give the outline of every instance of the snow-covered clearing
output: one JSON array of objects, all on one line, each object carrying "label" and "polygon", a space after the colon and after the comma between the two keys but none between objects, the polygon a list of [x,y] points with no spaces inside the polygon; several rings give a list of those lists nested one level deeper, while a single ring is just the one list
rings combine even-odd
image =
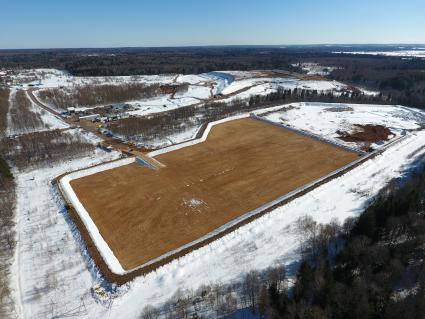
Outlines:
[{"label": "snow-covered clearing", "polygon": [[[351,132],[355,130],[355,124],[364,125],[369,124],[378,125],[382,125],[389,128],[396,136],[400,136],[406,130],[415,130],[425,125],[425,113],[421,111],[400,106],[359,105],[349,104],[311,103],[294,103],[267,109],[267,113],[263,114],[265,118],[274,122],[286,124],[298,129],[324,137],[332,141],[344,144],[350,147],[356,147],[355,143],[345,142],[338,138],[337,130]],[[253,113],[260,115],[265,112],[261,110]],[[378,148],[385,143],[378,145],[371,145],[375,148]]]},{"label": "snow-covered clearing", "polygon": [[205,85],[198,84],[196,85],[190,85],[188,88],[187,92],[178,92],[175,94],[175,98],[184,97],[188,98],[192,98],[200,100],[205,100],[210,98],[211,96],[211,89],[210,87]]},{"label": "snow-covered clearing", "polygon": [[127,103],[133,107],[137,108],[137,110],[126,112],[130,115],[136,115],[140,116],[158,113],[168,111],[182,107],[197,104],[200,102],[198,99],[190,97],[183,97],[179,98],[177,97],[173,99],[167,96],[163,96],[159,97],[141,101]]},{"label": "snow-covered clearing", "polygon": [[[14,272],[17,302],[23,318],[47,318],[62,314],[76,314],[88,318],[136,318],[147,304],[157,305],[165,301],[179,289],[195,289],[204,283],[220,281],[225,282],[240,279],[243,274],[252,269],[262,270],[272,265],[285,264],[291,269],[298,263],[301,240],[296,231],[296,220],[306,215],[312,216],[317,222],[326,223],[335,218],[342,222],[348,217],[357,216],[373,196],[391,179],[402,175],[418,157],[425,153],[425,131],[410,131],[405,139],[375,158],[370,160],[342,176],[271,212],[263,217],[212,243],[164,266],[149,274],[119,288],[112,298],[103,303],[94,298],[90,288],[101,282],[85,253],[81,251],[81,242],[74,227],[68,221],[63,209],[63,204],[51,183],[52,179],[68,171],[82,168],[117,157],[117,153],[107,153],[100,151],[90,157],[74,160],[58,165],[33,170],[17,174],[18,194],[18,218],[17,231],[20,235]],[[375,122],[390,126],[398,132],[417,129],[425,120],[421,112],[401,107],[345,105],[355,111],[336,112],[324,111],[329,105],[313,106],[309,104],[297,104],[299,108],[289,109],[285,112],[281,112],[282,107],[272,108],[271,119],[279,122],[283,116],[286,124],[331,138],[335,130],[340,125]]]},{"label": "snow-covered clearing", "polygon": [[205,74],[193,75],[195,74],[192,74],[188,75],[178,75],[176,79],[176,82],[179,83],[188,83],[194,85],[203,85],[206,83],[211,81],[211,79]]},{"label": "snow-covered clearing", "polygon": [[338,68],[337,67],[327,66],[323,66],[317,63],[309,62],[304,62],[306,63],[292,64],[292,66],[296,67],[300,67],[303,71],[307,72],[307,75],[319,75],[323,76],[328,75],[334,70]]},{"label": "snow-covered clearing", "polygon": [[286,90],[302,89],[311,91],[315,90],[320,93],[324,93],[333,92],[337,93],[347,88],[345,84],[336,81],[316,80],[298,80],[300,79],[286,77],[286,78],[273,77],[271,78],[255,78],[239,80],[233,82],[222,91],[223,94],[231,94],[238,93],[230,97],[220,101],[229,102],[235,99],[248,99],[253,95],[266,95],[275,92],[280,88]]},{"label": "snow-covered clearing", "polygon": [[176,75],[146,75],[124,76],[114,76],[92,77],[75,77],[64,71],[55,69],[29,69],[27,70],[20,70],[18,74],[12,76],[13,81],[17,87],[26,86],[30,85],[39,88],[52,88],[82,85],[101,85],[110,84],[114,85],[123,84],[136,83],[153,84],[157,83],[166,84],[172,84]]},{"label": "snow-covered clearing", "polygon": [[221,94],[225,88],[231,84],[234,80],[234,76],[227,72],[223,72],[213,71],[215,72],[211,72],[204,74],[208,77],[214,80],[215,81],[214,86],[212,92],[213,95]]}]

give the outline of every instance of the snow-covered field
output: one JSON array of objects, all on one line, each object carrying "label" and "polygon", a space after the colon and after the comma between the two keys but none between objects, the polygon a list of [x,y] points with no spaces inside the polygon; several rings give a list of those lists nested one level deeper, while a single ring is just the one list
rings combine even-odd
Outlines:
[{"label": "snow-covered field", "polygon": [[382,56],[403,57],[414,57],[425,58],[425,49],[423,48],[417,48],[419,49],[411,50],[406,50],[384,51],[336,51],[332,53],[339,54],[345,54],[364,55],[375,55]]},{"label": "snow-covered field", "polygon": [[55,69],[29,69],[19,71],[19,73],[11,76],[14,83],[19,87],[31,85],[38,88],[52,88],[82,85],[120,84],[127,83],[136,83],[155,84],[153,83],[169,84],[173,83],[176,75],[147,75],[125,76],[88,77],[75,77],[64,71]]},{"label": "snow-covered field", "polygon": [[236,94],[228,98],[221,100],[227,102],[237,99],[248,99],[253,95],[266,95],[275,92],[280,88],[286,90],[302,89],[311,91],[316,90],[321,93],[335,92],[333,93],[337,94],[348,87],[344,84],[336,81],[316,80],[302,80],[295,78],[291,78],[287,77],[283,78],[277,77],[273,77],[269,78],[256,78],[237,80],[233,82],[222,91],[223,95]]},{"label": "snow-covered field", "polygon": [[[406,130],[417,130],[425,125],[425,113],[421,111],[400,106],[358,105],[348,104],[350,105],[323,103],[293,103],[288,105],[271,108],[263,115],[265,118],[274,122],[289,125],[297,129],[318,135],[326,138],[332,141],[344,144],[350,147],[356,147],[356,143],[345,142],[338,138],[338,131],[352,132],[356,130],[355,124],[364,125],[369,124],[378,125],[382,125],[388,128],[394,133],[395,137],[402,135]],[[379,145],[373,144],[371,147],[378,148],[385,143]],[[256,111],[255,113],[261,116],[264,111]]]},{"label": "snow-covered field", "polygon": [[330,66],[323,66],[317,63],[309,62],[305,62],[307,63],[292,64],[292,66],[296,67],[300,67],[303,71],[307,72],[307,75],[319,75],[323,76],[328,75],[334,70],[338,68]]},{"label": "snow-covered field", "polygon": [[132,111],[126,112],[130,115],[136,115],[141,116],[146,115],[168,111],[182,107],[197,104],[200,102],[198,99],[191,97],[176,97],[173,99],[168,96],[162,96],[154,98],[141,101],[128,102],[133,107],[137,109]]},{"label": "snow-covered field", "polygon": [[[285,78],[273,77],[271,78],[256,78],[246,79],[235,81],[224,89],[222,92],[224,94],[231,94],[238,91],[245,89],[251,88],[257,88],[251,92],[263,92],[268,90],[275,90],[278,88],[289,90],[297,89],[316,90],[320,92],[325,92],[344,89],[347,86],[342,83],[335,81],[318,80],[310,81],[301,80],[294,78]],[[247,96],[247,92],[243,92],[246,94],[239,94],[238,97]]]},{"label": "snow-covered field", "polygon": [[[401,176],[418,157],[425,153],[425,131],[416,130],[425,123],[424,113],[403,107],[311,104],[297,103],[294,108],[283,106],[269,109],[266,118],[333,139],[337,129],[347,130],[354,124],[382,124],[388,126],[397,134],[407,131],[406,138],[375,158],[368,161],[344,175],[281,207],[209,245],[195,251],[119,288],[112,294],[106,294],[102,303],[98,295],[93,294],[91,289],[102,282],[86,253],[81,250],[81,242],[75,229],[64,211],[62,202],[52,183],[52,179],[64,173],[116,158],[118,153],[108,153],[98,150],[89,157],[69,161],[59,165],[30,170],[16,174],[17,190],[17,232],[19,236],[14,270],[14,291],[20,315],[24,318],[51,318],[55,316],[72,316],[86,318],[136,318],[147,304],[158,305],[165,301],[179,289],[195,289],[204,283],[225,282],[241,278],[243,274],[252,269],[261,270],[275,264],[285,264],[291,270],[299,259],[299,248],[302,242],[296,232],[296,221],[301,217],[309,215],[322,224],[337,218],[341,223],[348,217],[357,216],[372,197],[392,178]],[[186,133],[173,137],[169,143],[177,142],[188,137]],[[344,113],[326,110],[337,107],[345,108]]]}]

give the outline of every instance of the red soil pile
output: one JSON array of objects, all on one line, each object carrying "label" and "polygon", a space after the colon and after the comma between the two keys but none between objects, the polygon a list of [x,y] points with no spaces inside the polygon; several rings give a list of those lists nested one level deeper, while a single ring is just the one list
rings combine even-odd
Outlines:
[{"label": "red soil pile", "polygon": [[366,125],[354,125],[360,129],[358,131],[351,133],[339,131],[336,132],[341,136],[338,137],[342,140],[346,142],[362,142],[373,143],[385,140],[386,142],[389,138],[389,136],[393,134],[387,127],[380,125],[373,125],[370,124]]}]

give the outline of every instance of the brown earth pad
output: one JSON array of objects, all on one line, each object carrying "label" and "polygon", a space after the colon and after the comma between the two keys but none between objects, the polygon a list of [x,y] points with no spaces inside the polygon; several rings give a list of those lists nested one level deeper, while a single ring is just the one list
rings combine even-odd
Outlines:
[{"label": "brown earth pad", "polygon": [[167,166],[158,170],[152,170],[138,164],[131,164],[71,181],[71,185],[121,264],[125,270],[134,268],[181,246],[199,238],[235,218],[332,171],[357,159],[359,155],[254,119],[242,119],[221,124],[212,128],[206,142],[154,157]]},{"label": "brown earth pad", "polygon": [[306,75],[302,77],[302,80],[309,81],[327,81],[329,80],[325,77],[318,75]]},{"label": "brown earth pad", "polygon": [[337,131],[340,139],[346,142],[361,142],[374,143],[380,141],[385,141],[389,139],[389,136],[393,134],[389,129],[384,126],[380,125],[370,125],[372,124],[364,125],[360,125],[355,125],[359,130],[359,131],[351,133],[341,131]]},{"label": "brown earth pad", "polygon": [[329,107],[331,108],[326,108],[325,111],[332,112],[349,112],[353,111],[353,108],[349,107]]}]

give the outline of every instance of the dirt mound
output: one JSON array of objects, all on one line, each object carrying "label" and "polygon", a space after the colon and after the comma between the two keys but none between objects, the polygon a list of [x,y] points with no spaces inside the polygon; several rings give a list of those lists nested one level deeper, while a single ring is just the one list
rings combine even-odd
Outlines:
[{"label": "dirt mound", "polygon": [[369,124],[367,125],[362,125],[356,124],[355,126],[360,130],[350,133],[341,131],[337,131],[340,139],[346,142],[360,142],[375,143],[379,141],[387,141],[390,135],[394,135],[387,127],[380,125],[373,125]]},{"label": "dirt mound", "polygon": [[327,81],[328,79],[322,76],[318,75],[306,75],[302,77],[302,80],[309,81]]}]

